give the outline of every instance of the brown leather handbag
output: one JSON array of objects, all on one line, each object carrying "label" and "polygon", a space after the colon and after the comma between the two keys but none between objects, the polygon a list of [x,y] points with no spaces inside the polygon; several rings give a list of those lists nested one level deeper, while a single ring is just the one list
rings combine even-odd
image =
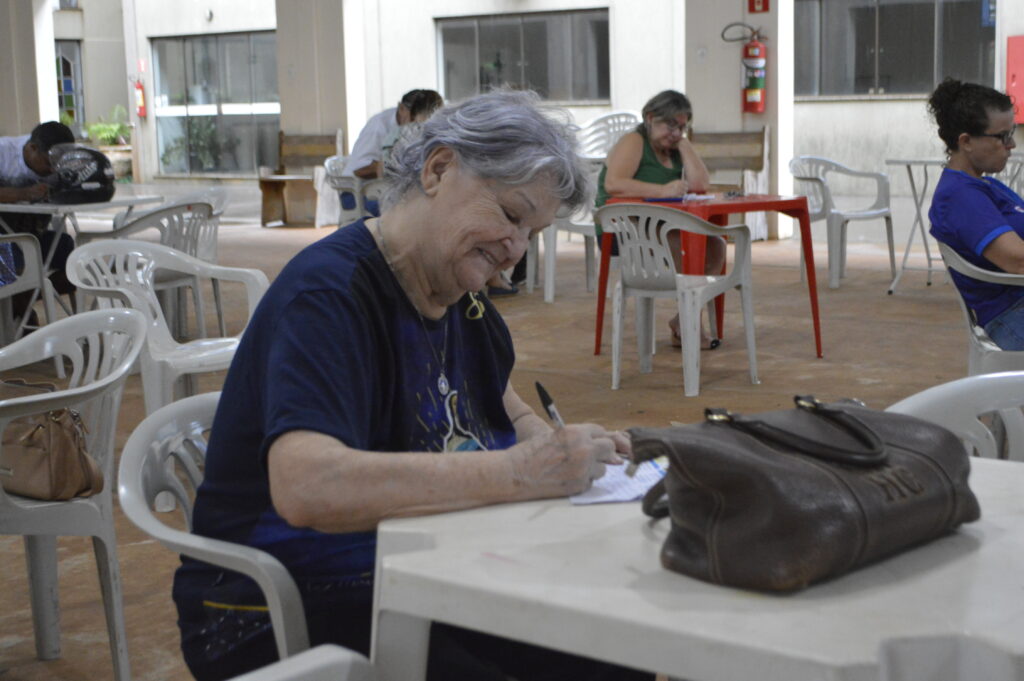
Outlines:
[{"label": "brown leather handbag", "polygon": [[[67,500],[77,496],[90,496],[103,490],[103,476],[95,460],[86,450],[85,426],[76,410],[65,408],[14,419],[4,429],[0,443],[0,481],[5,491],[18,495],[43,500]],[[45,383],[28,383],[20,379],[0,381],[0,400],[56,390],[54,385]]]},{"label": "brown leather handbag", "polygon": [[744,416],[717,409],[707,409],[705,422],[678,427],[630,429],[635,462],[666,456],[670,460],[667,475],[643,499],[644,512],[654,517],[671,516],[671,529],[660,554],[663,567],[709,582],[764,591],[792,591],[938,537],[980,517],[978,501],[968,486],[969,458],[960,440],[945,428],[910,416],[873,410],[851,403],[824,404],[811,397],[797,397],[795,409]]}]

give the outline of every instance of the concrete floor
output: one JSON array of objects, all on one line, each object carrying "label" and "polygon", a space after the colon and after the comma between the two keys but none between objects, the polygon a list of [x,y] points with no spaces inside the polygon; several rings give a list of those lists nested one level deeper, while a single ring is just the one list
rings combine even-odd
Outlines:
[{"label": "concrete floor", "polygon": [[[658,344],[652,374],[638,374],[631,309],[627,321],[621,390],[610,391],[610,319],[606,319],[604,354],[593,356],[595,296],[585,290],[581,242],[560,242],[556,302],[545,305],[540,290],[497,301],[516,341],[517,367],[512,383],[526,400],[535,405],[534,380],[544,382],[567,421],[596,421],[615,428],[696,421],[708,405],[746,412],[788,407],[794,394],[812,394],[824,399],[857,396],[878,409],[927,387],[963,376],[966,370],[964,329],[952,287],[939,275],[930,287],[921,273],[909,273],[894,296],[885,295],[889,279],[887,254],[876,238],[861,240],[851,231],[848,277],[838,291],[819,287],[825,358],[815,358],[806,286],[799,280],[797,243],[790,241],[754,244],[754,300],[760,385],[750,385],[737,298],[728,296],[725,341],[718,350],[702,353],[702,395],[684,398],[679,353],[670,349],[665,322],[672,313],[670,300],[657,307]],[[0,537],[0,679],[15,681],[92,681],[113,676],[90,542],[75,538],[59,539],[63,647],[61,659],[45,663],[35,660],[22,545],[19,537]],[[178,637],[169,589],[178,558],[137,531],[118,511],[116,518],[133,677],[142,681],[173,681],[190,679],[178,652]],[[329,232],[307,228],[259,229],[250,212],[225,221],[221,229],[220,261],[224,265],[258,267],[272,278],[295,252]],[[117,432],[119,448],[143,415],[139,377],[129,377]],[[826,277],[824,235],[815,235],[819,283]],[[223,376],[213,375],[201,380],[201,390],[216,390]],[[910,221],[905,213],[896,223]],[[240,314],[237,296],[233,309]]]}]

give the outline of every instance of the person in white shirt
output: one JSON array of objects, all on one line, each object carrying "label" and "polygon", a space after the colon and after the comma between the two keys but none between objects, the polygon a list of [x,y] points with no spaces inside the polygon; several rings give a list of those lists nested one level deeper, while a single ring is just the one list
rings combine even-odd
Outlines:
[{"label": "person in white shirt", "polygon": [[[46,200],[51,186],[46,182],[53,173],[48,152],[56,145],[75,142],[74,134],[66,125],[54,121],[38,124],[29,135],[0,137],[0,203],[32,202]],[[66,277],[64,268],[67,257],[74,248],[74,242],[70,235],[62,234],[55,248],[53,243],[56,233],[48,229],[50,215],[3,212],[0,218],[11,232],[30,233],[39,239],[43,254],[54,248],[49,277],[58,294],[70,294],[75,290]],[[29,293],[14,296],[13,304],[15,317],[23,314],[29,299]],[[20,249],[14,245],[12,254],[16,272],[22,270],[24,262]]]},{"label": "person in white shirt", "polygon": [[381,177],[382,169],[381,165],[382,151],[385,141],[397,137],[398,128],[413,121],[417,111],[428,107],[431,111],[441,105],[442,99],[438,93],[432,90],[415,89],[408,92],[404,95],[397,106],[385,110],[371,117],[360,133],[346,162],[342,175],[370,179]]}]

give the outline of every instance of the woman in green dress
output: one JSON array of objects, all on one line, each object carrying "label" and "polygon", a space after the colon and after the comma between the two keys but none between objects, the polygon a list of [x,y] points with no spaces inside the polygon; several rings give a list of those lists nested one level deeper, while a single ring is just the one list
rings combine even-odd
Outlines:
[{"label": "woman in green dress", "polygon": [[[676,198],[688,193],[704,193],[710,188],[709,172],[686,135],[692,120],[692,107],[686,95],[673,90],[666,90],[654,96],[643,107],[641,124],[632,132],[625,134],[609,152],[606,163],[599,176],[596,205],[600,207],[611,197]],[[719,273],[725,260],[725,242],[720,237],[707,238],[706,273]],[[677,315],[669,321],[673,346],[680,346],[679,319]],[[676,266],[681,272],[681,260],[678,236],[673,234],[672,250],[677,259]],[[702,330],[702,348],[711,349],[719,345],[718,339],[711,339]]]}]

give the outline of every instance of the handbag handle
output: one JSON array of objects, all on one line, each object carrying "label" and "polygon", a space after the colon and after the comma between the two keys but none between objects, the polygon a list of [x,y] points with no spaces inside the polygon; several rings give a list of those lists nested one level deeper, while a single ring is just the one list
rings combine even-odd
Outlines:
[{"label": "handbag handle", "polygon": [[866,467],[874,467],[885,463],[888,458],[882,439],[866,424],[851,413],[829,407],[812,396],[797,396],[793,399],[798,408],[829,421],[849,434],[863,446],[859,448],[846,447],[835,443],[826,443],[815,440],[790,430],[786,430],[757,419],[749,419],[722,409],[705,409],[705,417],[708,422],[731,426],[761,439],[770,441],[809,456],[831,462]]}]

